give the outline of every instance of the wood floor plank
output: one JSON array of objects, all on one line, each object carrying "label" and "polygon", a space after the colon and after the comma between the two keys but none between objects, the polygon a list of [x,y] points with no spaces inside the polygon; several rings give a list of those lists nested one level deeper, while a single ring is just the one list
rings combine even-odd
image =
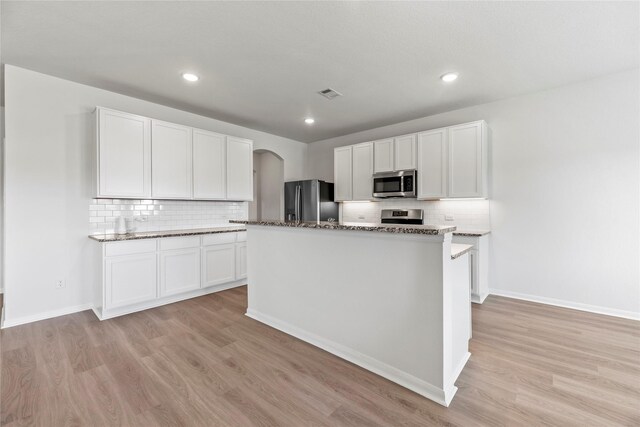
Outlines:
[{"label": "wood floor plank", "polygon": [[33,420],[38,409],[39,399],[38,387],[40,386],[37,376],[36,358],[32,347],[29,345],[9,350],[3,352],[3,362],[1,374],[2,400],[2,412],[0,423],[4,425],[18,420],[25,425],[33,424]]},{"label": "wood floor plank", "polygon": [[167,391],[162,389],[158,381],[151,381],[149,373],[143,369],[140,361],[136,358],[136,354],[124,345],[118,342],[110,342],[98,347],[98,349],[102,358],[110,373],[115,379],[114,384],[128,406],[134,413],[138,414],[160,404],[161,400],[159,396]]},{"label": "wood floor plank", "polygon": [[247,288],[241,287],[101,322],[89,311],[2,330],[0,334],[0,425],[74,426],[346,426],[437,426],[640,425],[640,322],[491,296],[481,305],[473,305],[473,339],[469,342],[472,356],[457,383],[459,389],[449,409],[442,407],[396,384],[319,349],[246,317]]},{"label": "wood floor plank", "polygon": [[95,346],[93,346],[84,328],[84,323],[81,317],[74,315],[70,315],[64,317],[58,325],[58,330],[60,334],[63,345],[73,368],[74,372],[82,372],[96,367],[102,364],[101,360]]}]

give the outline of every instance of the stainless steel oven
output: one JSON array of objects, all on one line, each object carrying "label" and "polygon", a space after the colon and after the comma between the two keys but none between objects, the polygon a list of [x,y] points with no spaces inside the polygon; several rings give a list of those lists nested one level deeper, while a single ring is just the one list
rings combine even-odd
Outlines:
[{"label": "stainless steel oven", "polygon": [[423,209],[383,209],[381,212],[381,224],[389,224],[422,225],[424,224],[423,215]]},{"label": "stainless steel oven", "polygon": [[388,198],[392,197],[409,198],[415,198],[417,195],[416,183],[417,184],[416,176],[417,174],[416,170],[404,170],[402,171],[379,173],[373,175],[373,196],[377,198]]}]

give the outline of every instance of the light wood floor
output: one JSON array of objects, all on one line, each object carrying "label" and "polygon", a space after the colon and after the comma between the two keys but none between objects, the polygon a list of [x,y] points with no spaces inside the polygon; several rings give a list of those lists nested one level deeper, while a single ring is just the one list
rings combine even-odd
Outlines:
[{"label": "light wood floor", "polygon": [[482,306],[474,305],[471,358],[457,383],[459,390],[450,408],[442,407],[403,388],[314,347],[245,317],[246,291],[243,287],[99,323],[90,311],[2,330],[1,340],[1,424],[8,426],[27,425],[56,426],[71,425],[180,426],[252,426],[420,426],[443,425],[477,426],[590,425],[640,425],[640,323],[492,296]]}]

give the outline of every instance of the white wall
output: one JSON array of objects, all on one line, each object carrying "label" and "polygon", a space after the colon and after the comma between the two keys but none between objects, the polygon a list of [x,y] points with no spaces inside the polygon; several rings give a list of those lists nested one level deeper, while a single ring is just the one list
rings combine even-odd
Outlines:
[{"label": "white wall", "polygon": [[[303,177],[307,145],[291,140],[106,91],[7,65],[5,69],[5,125],[6,131],[5,182],[5,320],[14,323],[85,308],[91,300],[92,260],[88,259],[88,245],[93,243],[87,237],[87,210],[93,195],[93,137],[91,112],[98,105],[231,135],[253,139],[255,148],[271,150],[285,159],[285,179],[299,179]],[[59,290],[53,287],[58,278],[66,279],[66,288]]]},{"label": "white wall", "polygon": [[261,219],[284,219],[284,176],[283,161],[270,152],[265,152],[260,154],[261,167],[259,175],[259,180],[261,200],[261,207],[260,209]]},{"label": "white wall", "polygon": [[256,219],[260,220],[269,219],[284,219],[284,160],[269,151],[260,150],[253,153],[254,175],[254,201],[249,203],[249,209],[248,214],[250,219]]},{"label": "white wall", "polygon": [[482,119],[486,120],[491,130],[491,259],[490,286],[500,293],[632,317],[640,317],[639,222],[639,74],[636,69],[569,86],[441,114],[310,144],[308,155],[309,176],[333,181],[333,151],[334,147]]},{"label": "white wall", "polygon": [[253,200],[249,202],[249,206],[248,219],[257,219],[261,218],[260,214],[261,202],[261,195],[259,182],[259,178],[261,173],[260,169],[261,169],[260,153],[253,152]]}]

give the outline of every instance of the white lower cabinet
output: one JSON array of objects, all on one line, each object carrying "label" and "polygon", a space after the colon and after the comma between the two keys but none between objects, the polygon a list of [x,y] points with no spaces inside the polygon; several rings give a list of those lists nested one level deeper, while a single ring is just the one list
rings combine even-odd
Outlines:
[{"label": "white lower cabinet", "polygon": [[197,236],[173,237],[100,243],[100,248],[96,248],[96,256],[99,256],[100,273],[96,279],[96,293],[94,310],[101,320],[237,286],[245,284],[241,280],[247,278],[246,244],[246,232],[232,232]]},{"label": "white lower cabinet", "polygon": [[211,286],[233,281],[235,278],[236,259],[235,244],[220,244],[203,247],[202,253],[203,265],[203,287]]},{"label": "white lower cabinet", "polygon": [[454,235],[452,239],[452,243],[470,244],[474,246],[469,252],[469,274],[471,301],[475,303],[483,303],[489,293],[488,272],[489,265],[488,256],[488,243],[489,235],[485,235],[479,236],[458,236]]},{"label": "white lower cabinet", "polygon": [[148,301],[156,298],[157,294],[156,278],[157,266],[157,257],[155,252],[151,253],[123,255],[112,257],[105,259],[105,299],[104,304],[106,308],[111,309]]},{"label": "white lower cabinet", "polygon": [[237,243],[235,248],[236,252],[236,266],[235,279],[239,280],[247,277],[247,246],[246,242],[244,243]]},{"label": "white lower cabinet", "polygon": [[188,249],[180,249],[168,251],[164,251],[160,253],[160,297],[177,294],[200,288],[200,247]]}]

